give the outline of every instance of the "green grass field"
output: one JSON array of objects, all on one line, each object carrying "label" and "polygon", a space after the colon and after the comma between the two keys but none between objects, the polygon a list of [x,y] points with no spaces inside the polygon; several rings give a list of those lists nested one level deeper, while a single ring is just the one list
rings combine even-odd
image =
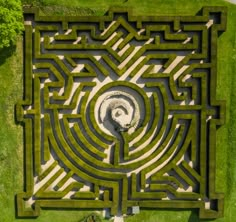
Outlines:
[{"label": "green grass field", "polygon": [[[228,6],[228,15],[227,30],[220,37],[218,43],[218,69],[217,98],[226,101],[226,123],[217,131],[217,176],[216,181],[217,187],[217,191],[225,193],[225,209],[224,218],[214,220],[218,222],[234,222],[236,217],[236,163],[235,159],[236,155],[236,27],[235,23],[236,19],[236,5],[231,4],[221,0],[197,0],[193,1],[183,0],[107,0],[49,0],[27,1],[21,0],[26,4],[30,3],[41,7],[42,13],[47,14],[66,15],[64,14],[103,15],[110,6],[117,6],[132,7],[135,15],[194,15],[204,6],[208,5],[221,6]],[[16,47],[0,50],[0,84],[1,88],[0,105],[1,112],[0,119],[0,218],[0,222],[10,222],[17,221],[22,222],[29,221],[48,222],[52,221],[59,222],[77,222],[90,213],[86,211],[69,211],[43,210],[39,218],[35,219],[15,219],[15,205],[14,196],[23,190],[23,128],[19,125],[15,125],[14,114],[14,106],[17,101],[21,99],[22,94],[23,64],[22,37],[19,36]],[[188,222],[207,221],[198,219],[197,211],[181,211],[165,210],[148,211],[142,210],[139,215],[127,217],[125,221],[130,222]]]}]

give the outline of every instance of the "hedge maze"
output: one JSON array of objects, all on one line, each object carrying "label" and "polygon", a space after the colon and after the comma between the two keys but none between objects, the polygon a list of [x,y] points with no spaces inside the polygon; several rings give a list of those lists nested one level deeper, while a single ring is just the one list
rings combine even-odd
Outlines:
[{"label": "hedge maze", "polygon": [[200,13],[194,16],[135,16],[131,11],[120,8],[112,9],[104,16],[69,16],[65,17],[49,16],[40,16],[36,10],[25,9],[24,65],[25,69],[24,80],[24,99],[16,105],[17,120],[24,125],[25,147],[24,151],[25,181],[24,191],[16,196],[18,217],[38,217],[41,209],[88,209],[105,210],[109,215],[118,216],[135,213],[140,210],[151,208],[199,209],[199,217],[204,218],[215,218],[223,215],[223,195],[215,192],[215,173],[216,129],[224,123],[224,102],[216,100],[217,58],[217,42],[218,34],[226,29],[226,9],[222,7],[204,7]]}]

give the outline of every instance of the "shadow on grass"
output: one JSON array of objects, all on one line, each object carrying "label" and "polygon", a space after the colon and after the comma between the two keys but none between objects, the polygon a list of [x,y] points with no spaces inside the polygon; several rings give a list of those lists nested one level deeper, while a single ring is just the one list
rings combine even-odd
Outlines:
[{"label": "shadow on grass", "polygon": [[102,221],[99,215],[95,213],[91,213],[90,215],[86,216],[82,219],[77,222],[102,222]]},{"label": "shadow on grass", "polygon": [[211,222],[212,220],[212,222],[216,220],[214,219],[200,219],[199,216],[198,210],[191,210],[191,214],[188,220],[188,222]]},{"label": "shadow on grass", "polygon": [[198,210],[192,210],[191,213],[190,218],[189,216],[188,222],[200,222],[201,220],[199,218],[198,214]]},{"label": "shadow on grass", "polygon": [[16,45],[11,45],[11,46],[0,49],[0,66],[5,63],[7,58],[11,57],[16,50]]}]

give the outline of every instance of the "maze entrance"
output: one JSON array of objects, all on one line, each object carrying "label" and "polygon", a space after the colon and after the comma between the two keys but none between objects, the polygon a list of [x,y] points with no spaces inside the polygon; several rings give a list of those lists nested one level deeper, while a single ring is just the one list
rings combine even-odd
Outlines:
[{"label": "maze entrance", "polygon": [[39,216],[41,208],[86,209],[106,210],[109,214],[117,217],[144,209],[174,208],[181,209],[197,208],[201,218],[213,218],[223,216],[223,195],[215,192],[215,155],[216,128],[224,123],[224,102],[216,100],[217,58],[217,39],[219,32],[224,31],[226,24],[226,13],[224,7],[204,7],[197,16],[134,16],[132,12],[121,9],[111,10],[104,16],[73,17],[39,16],[38,11],[25,10],[24,65],[25,69],[24,82],[24,100],[16,105],[16,119],[24,125],[25,147],[25,191],[17,195],[17,212],[19,216],[28,217]]}]

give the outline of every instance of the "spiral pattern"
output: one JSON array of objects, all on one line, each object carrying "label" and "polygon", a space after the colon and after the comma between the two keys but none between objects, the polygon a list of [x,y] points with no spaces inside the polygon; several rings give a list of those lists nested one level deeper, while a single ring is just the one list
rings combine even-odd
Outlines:
[{"label": "spiral pattern", "polygon": [[138,124],[140,120],[140,108],[137,102],[133,96],[127,93],[120,91],[112,91],[104,94],[107,96],[102,101],[100,100],[101,103],[97,103],[95,107],[99,107],[99,119],[98,123],[102,129],[107,128],[105,129],[108,134],[115,135],[114,130],[119,132],[120,131],[134,131],[138,126]]}]

